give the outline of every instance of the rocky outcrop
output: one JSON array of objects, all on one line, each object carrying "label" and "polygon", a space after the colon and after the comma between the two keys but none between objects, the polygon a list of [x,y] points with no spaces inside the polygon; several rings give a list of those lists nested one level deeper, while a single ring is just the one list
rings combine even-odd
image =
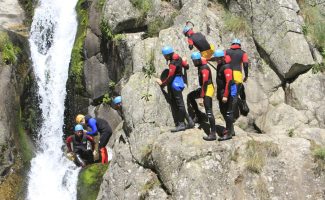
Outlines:
[{"label": "rocky outcrop", "polygon": [[24,17],[24,12],[20,6],[18,2],[18,0],[2,0],[0,3],[0,14],[1,12],[0,19],[0,26],[2,29],[11,30],[15,30],[21,28],[23,23]]},{"label": "rocky outcrop", "polygon": [[[169,1],[170,5],[165,7],[157,1],[152,9],[173,7],[179,9],[173,26],[160,31],[157,37],[144,39],[146,28],[154,14],[152,10],[147,13],[147,17],[141,21],[140,10],[129,1],[108,1],[104,4],[103,16],[113,34],[123,33],[123,38],[112,45],[111,41],[101,43],[108,51],[90,54],[101,62],[102,57],[110,77],[117,81],[123,100],[123,129],[119,119],[109,108],[102,105],[88,109],[96,116],[101,116],[113,123],[116,128],[109,145],[113,150],[113,158],[106,173],[97,199],[297,199],[301,198],[320,199],[325,198],[322,186],[325,182],[324,173],[319,171],[319,167],[313,156],[315,145],[324,145],[324,114],[321,102],[324,102],[324,75],[301,74],[307,71],[314,62],[311,52],[302,32],[303,19],[297,15],[299,8],[296,1],[227,1],[230,10],[246,17],[252,30],[245,33],[234,33],[228,30],[224,21],[225,8],[216,1],[199,0]],[[169,131],[170,127],[174,126],[173,113],[170,107],[166,88],[160,88],[154,81],[166,67],[166,62],[161,53],[161,47],[171,44],[177,53],[188,60],[190,65],[187,75],[189,82],[183,93],[185,102],[187,93],[198,87],[197,72],[190,59],[191,52],[181,31],[187,20],[191,20],[196,25],[194,29],[205,34],[209,42],[220,48],[227,49],[233,37],[240,37],[243,49],[248,52],[250,63],[249,79],[245,84],[248,104],[251,110],[248,116],[239,118],[235,128],[237,135],[234,139],[226,142],[206,142],[201,138],[205,135],[206,125],[174,134]],[[224,122],[214,99],[213,104],[218,130],[224,128]],[[111,58],[112,62],[106,61],[107,56]],[[98,44],[92,49],[98,50]],[[256,134],[257,130],[265,134]],[[121,69],[126,70],[120,74]]]},{"label": "rocky outcrop", "polygon": [[[249,19],[252,26],[253,36],[259,51],[264,59],[267,59],[281,77],[288,79],[294,78],[310,69],[314,62],[313,58],[306,40],[302,32],[303,19],[297,15],[300,9],[295,0],[283,1],[274,0],[270,1],[253,1],[246,2],[236,1],[231,1],[230,6],[231,10],[241,13]],[[247,13],[251,13],[248,16]]]}]

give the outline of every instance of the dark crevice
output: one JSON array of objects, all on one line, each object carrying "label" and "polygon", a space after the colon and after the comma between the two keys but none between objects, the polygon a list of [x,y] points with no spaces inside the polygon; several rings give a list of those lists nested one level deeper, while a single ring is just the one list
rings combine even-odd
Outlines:
[{"label": "dark crevice", "polygon": [[253,127],[256,132],[256,133],[261,134],[264,132],[257,126],[255,122],[253,124]]}]

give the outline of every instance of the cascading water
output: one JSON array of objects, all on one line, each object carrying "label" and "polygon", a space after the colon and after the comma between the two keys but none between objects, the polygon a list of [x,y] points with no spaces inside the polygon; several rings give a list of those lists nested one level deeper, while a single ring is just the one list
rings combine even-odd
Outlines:
[{"label": "cascading water", "polygon": [[76,187],[79,170],[74,164],[63,156],[62,147],[63,143],[62,139],[63,133],[62,129],[64,120],[64,102],[66,94],[66,83],[68,75],[69,62],[77,28],[77,22],[75,8],[77,0],[40,0],[39,5],[35,12],[31,29],[30,44],[32,58],[34,70],[37,80],[41,102],[40,105],[42,112],[43,122],[39,132],[37,156],[31,160],[31,170],[29,174],[29,178],[27,199],[32,200],[42,200],[46,199],[61,200],[71,200],[76,199]]}]

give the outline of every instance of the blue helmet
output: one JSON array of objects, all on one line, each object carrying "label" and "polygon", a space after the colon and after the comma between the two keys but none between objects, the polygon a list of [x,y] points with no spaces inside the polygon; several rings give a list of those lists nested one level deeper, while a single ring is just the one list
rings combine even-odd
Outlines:
[{"label": "blue helmet", "polygon": [[187,26],[186,25],[183,29],[183,34],[185,35],[191,28]]},{"label": "blue helmet", "polygon": [[174,52],[173,48],[169,46],[166,46],[162,48],[162,54],[164,55],[168,55]]},{"label": "blue helmet", "polygon": [[213,57],[215,58],[224,57],[225,55],[224,51],[220,49],[218,49],[214,52]]},{"label": "blue helmet", "polygon": [[232,40],[232,44],[237,44],[241,45],[241,41],[238,39],[236,38]]},{"label": "blue helmet", "polygon": [[122,97],[120,96],[115,97],[113,100],[113,102],[116,106],[116,104],[120,104],[122,101]]},{"label": "blue helmet", "polygon": [[201,55],[200,52],[193,52],[191,55],[191,59],[194,60],[200,60],[201,59]]},{"label": "blue helmet", "polygon": [[84,130],[82,125],[78,124],[77,124],[74,129],[74,131],[80,131]]}]

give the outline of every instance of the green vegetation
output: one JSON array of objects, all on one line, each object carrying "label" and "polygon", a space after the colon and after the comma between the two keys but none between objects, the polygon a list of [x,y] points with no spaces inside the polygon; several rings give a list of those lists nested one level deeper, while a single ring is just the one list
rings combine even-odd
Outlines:
[{"label": "green vegetation", "polygon": [[227,30],[235,33],[236,34],[241,34],[239,33],[247,34],[250,32],[250,28],[245,18],[243,17],[238,16],[230,13],[231,12],[226,12],[224,18],[225,22],[225,26]]},{"label": "green vegetation", "polygon": [[318,147],[314,147],[313,151],[314,161],[316,163],[316,167],[314,169],[316,175],[320,175],[324,173],[325,171],[325,147],[321,147],[317,146]]},{"label": "green vegetation", "polygon": [[173,21],[175,17],[177,14],[177,12],[174,12],[171,17],[166,21],[164,21],[164,18],[160,16],[155,17],[148,25],[148,29],[146,33],[145,37],[156,37],[158,36],[160,31],[169,27],[173,25]]},{"label": "green vegetation", "polygon": [[18,56],[21,51],[19,47],[14,46],[9,37],[7,33],[3,32],[0,32],[0,46],[1,58],[1,62],[2,62],[6,64],[17,64],[18,58]]},{"label": "green vegetation", "polygon": [[148,145],[150,144],[146,145],[141,148],[141,153],[143,158],[142,162],[143,160],[143,162],[148,159],[152,152],[152,145]]},{"label": "green vegetation", "polygon": [[269,192],[268,191],[267,186],[264,180],[260,177],[257,182],[257,186],[256,184],[257,188],[256,186],[257,193],[259,197],[258,199],[261,200],[269,200],[270,198]]},{"label": "green vegetation", "polygon": [[145,75],[145,77],[150,79],[156,72],[155,65],[154,66],[155,56],[153,50],[150,54],[150,57],[148,61],[144,67],[143,66],[142,70]]},{"label": "green vegetation", "polygon": [[144,92],[141,98],[142,99],[146,101],[146,102],[150,101],[150,97],[153,97],[151,96],[153,95],[148,92],[145,93]]},{"label": "green vegetation", "polygon": [[28,162],[32,159],[33,155],[33,151],[32,144],[25,130],[24,129],[22,122],[22,115],[21,110],[19,114],[18,129],[18,137],[17,141],[19,142],[20,153],[21,151],[23,161],[27,163]]},{"label": "green vegetation", "polygon": [[111,29],[111,28],[108,23],[104,20],[102,20],[100,24],[100,28],[102,33],[102,36],[104,39],[113,41],[114,46],[119,44],[117,43],[125,38],[125,35],[123,34],[114,34]]},{"label": "green vegetation", "polygon": [[107,105],[111,104],[111,103],[113,99],[113,94],[115,89],[116,83],[113,81],[109,81],[108,86],[108,90],[104,95],[102,102],[103,104]]},{"label": "green vegetation", "polygon": [[96,6],[97,10],[99,10],[101,12],[106,1],[107,0],[98,0],[97,3],[97,8]]},{"label": "green vegetation", "polygon": [[288,133],[287,133],[289,137],[293,137],[294,135],[294,129],[292,129],[288,130]]},{"label": "green vegetation", "polygon": [[251,140],[247,142],[246,147],[247,155],[246,164],[246,168],[250,171],[256,173],[260,173],[266,162],[266,158],[269,157],[277,157],[280,152],[278,145],[272,142],[260,142],[253,140]]},{"label": "green vegetation", "polygon": [[312,68],[312,72],[314,73],[321,72],[325,72],[325,61],[324,63],[325,55],[325,16],[321,14],[321,13],[320,9],[316,6],[312,6],[308,4],[303,0],[298,1],[298,2],[301,8],[303,19],[304,17],[305,24],[302,28],[302,31],[305,36],[312,42],[321,53],[323,57],[323,62],[319,64],[315,64]]},{"label": "green vegetation", "polygon": [[24,24],[28,26],[32,23],[32,19],[34,14],[34,5],[33,0],[18,0],[20,4],[24,10],[25,11],[25,15],[26,19],[24,20]]},{"label": "green vegetation", "polygon": [[148,12],[152,9],[153,5],[153,4],[152,0],[131,0],[131,2],[135,8],[136,8],[140,11],[141,15],[143,18],[147,16]]},{"label": "green vegetation", "polygon": [[93,164],[88,166],[83,169],[82,170],[79,174],[77,189],[77,199],[82,200],[95,200],[97,197],[103,177],[108,168],[107,164],[96,163],[98,164]]},{"label": "green vegetation", "polygon": [[77,93],[81,93],[84,89],[83,84],[83,66],[84,62],[83,57],[83,46],[85,38],[87,33],[88,17],[88,11],[85,9],[83,9],[82,5],[87,0],[79,0],[76,6],[76,9],[78,17],[78,28],[76,37],[74,45],[72,51],[71,59],[70,74],[70,78],[74,81],[74,85],[77,92]]},{"label": "green vegetation", "polygon": [[143,200],[147,199],[149,191],[156,187],[160,185],[160,184],[159,180],[155,177],[145,183],[141,189],[140,198],[138,199]]}]

